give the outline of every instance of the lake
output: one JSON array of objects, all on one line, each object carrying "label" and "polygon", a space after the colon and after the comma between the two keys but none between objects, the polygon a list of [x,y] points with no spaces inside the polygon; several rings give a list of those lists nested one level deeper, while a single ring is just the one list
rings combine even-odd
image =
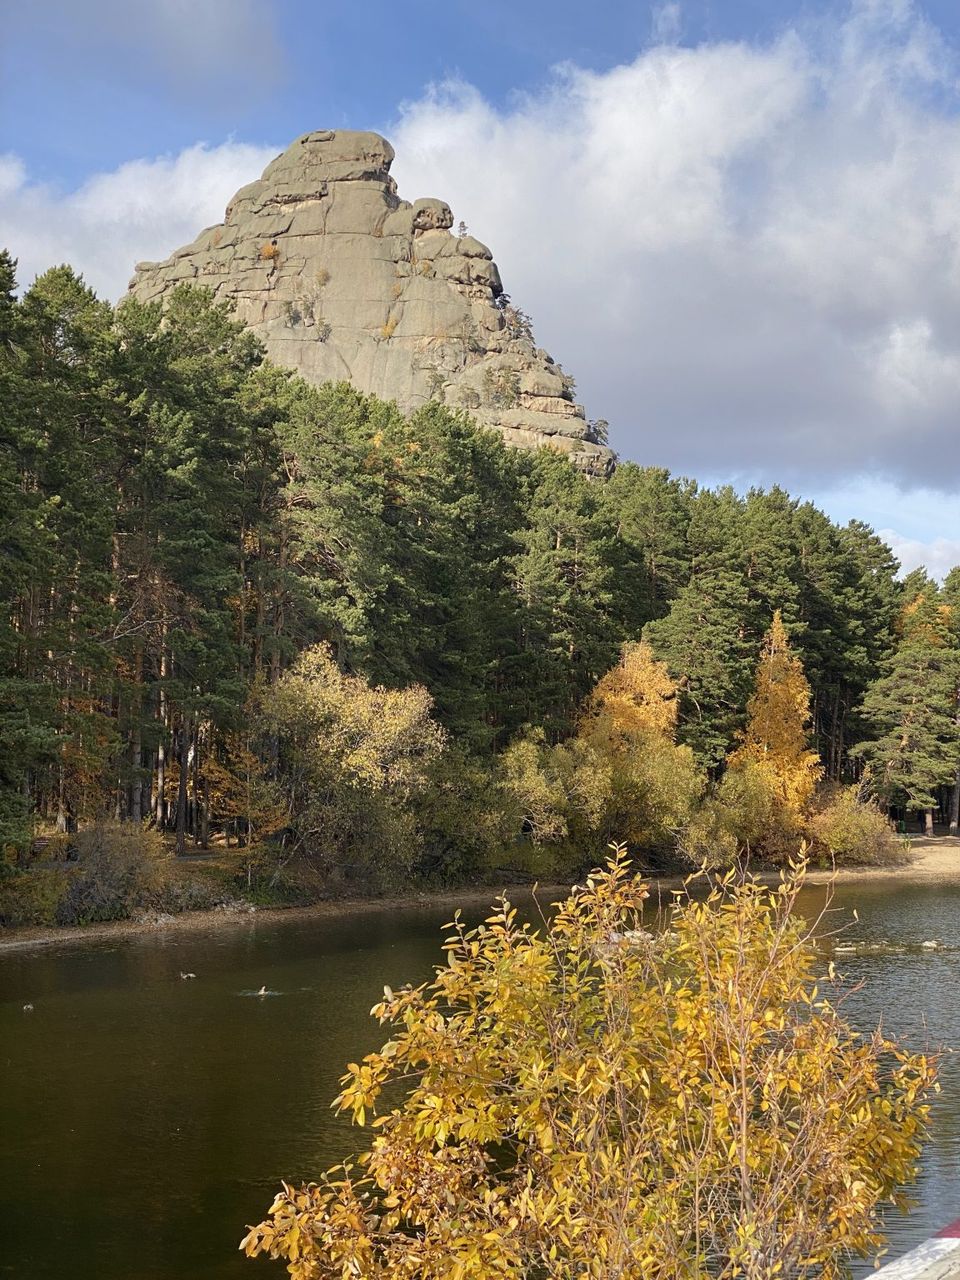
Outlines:
[{"label": "lake", "polygon": [[[74,942],[0,954],[0,1275],[39,1280],[240,1280],[241,1276],[286,1275],[282,1265],[244,1260],[236,1248],[247,1224],[262,1219],[280,1179],[304,1181],[363,1145],[365,1135],[329,1110],[344,1066],[386,1038],[367,1013],[387,983],[420,982],[440,959],[440,927],[452,916],[449,905],[398,908],[385,906],[332,917],[251,920],[200,930]],[[935,937],[946,947],[938,953],[843,958],[842,970],[865,984],[847,1003],[848,1018],[866,1029],[882,1015],[887,1028],[917,1046],[960,1045],[960,886],[884,882],[841,886],[833,905],[848,917],[858,909],[857,939],[915,943]],[[946,1057],[914,1215],[889,1221],[893,1255],[902,1252],[960,1214],[960,1063]],[[804,911],[818,911],[823,889],[804,890]],[[275,995],[256,997],[262,985]]]}]

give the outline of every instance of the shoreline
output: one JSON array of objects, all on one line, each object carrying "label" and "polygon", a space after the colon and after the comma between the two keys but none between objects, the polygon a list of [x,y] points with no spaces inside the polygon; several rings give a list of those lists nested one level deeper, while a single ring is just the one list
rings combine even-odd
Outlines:
[{"label": "shoreline", "polygon": [[[160,922],[151,920],[121,920],[83,926],[30,926],[0,927],[0,954],[32,948],[117,938],[182,933],[261,922],[307,920],[393,908],[402,909],[448,906],[454,911],[458,906],[482,902],[492,903],[502,892],[514,900],[531,893],[534,883],[509,882],[499,886],[494,882],[487,886],[470,886],[436,893],[420,892],[379,897],[331,899],[300,906],[226,910],[220,908],[176,914]],[[960,838],[947,836],[912,836],[909,859],[895,866],[828,869],[811,866],[805,878],[808,884],[849,884],[897,881],[901,883],[960,882]],[[657,874],[650,872],[646,875],[654,892],[680,887],[688,876],[682,873]],[[538,883],[538,892],[548,902],[570,891],[569,883]],[[777,869],[758,871],[755,878],[765,883],[776,883],[781,875]]]}]

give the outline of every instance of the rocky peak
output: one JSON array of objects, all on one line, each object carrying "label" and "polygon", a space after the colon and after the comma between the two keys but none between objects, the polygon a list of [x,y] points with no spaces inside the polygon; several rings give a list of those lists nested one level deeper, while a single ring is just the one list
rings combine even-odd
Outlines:
[{"label": "rocky peak", "polygon": [[484,426],[500,431],[508,443],[523,447],[554,446],[589,474],[605,475],[612,467],[613,453],[595,440],[582,408],[573,401],[571,380],[545,351],[536,347],[528,317],[508,301],[489,248],[469,234],[454,234],[451,207],[439,199],[400,200],[390,169],[395,151],[379,134],[337,130],[306,133],[268,165],[260,179],[242,188],[230,201],[223,220],[161,263],[139,263],[129,290],[142,301],[156,300],[181,281],[200,283],[233,304],[239,317],[259,335],[272,359],[316,383],[344,379],[409,411],[432,399],[467,411]]}]

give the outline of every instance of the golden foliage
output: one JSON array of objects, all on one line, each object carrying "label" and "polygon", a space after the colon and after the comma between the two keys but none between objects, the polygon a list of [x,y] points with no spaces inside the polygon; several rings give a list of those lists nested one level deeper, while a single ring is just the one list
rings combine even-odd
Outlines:
[{"label": "golden foliage", "polygon": [[442,729],[432,720],[432,699],[421,685],[398,690],[370,686],[364,679],[340,671],[326,645],[304,651],[291,669],[263,697],[263,714],[280,739],[279,779],[300,850],[313,859],[334,865],[394,872],[414,861],[417,848],[412,802],[429,787],[432,767],[441,755],[445,741]]},{"label": "golden foliage", "polygon": [[230,734],[225,737],[223,757],[211,753],[201,764],[201,777],[208,791],[212,812],[222,821],[243,820],[248,842],[265,839],[282,829],[289,821],[289,813],[278,788],[269,778],[267,767],[240,734]]},{"label": "golden foliage", "polygon": [[504,789],[519,808],[524,832],[535,846],[572,840],[579,862],[585,847],[601,851],[615,835],[635,849],[664,851],[673,847],[677,832],[687,823],[705,785],[690,748],[674,743],[677,720],[676,687],[664,665],[654,659],[650,646],[643,642],[625,645],[620,662],[602,677],[586,702],[575,737],[556,746],[547,746],[541,731],[517,740],[501,757],[500,768]]},{"label": "golden foliage", "polygon": [[597,729],[611,737],[618,736],[626,740],[654,732],[663,734],[673,741],[676,733],[678,715],[677,688],[665,664],[655,659],[650,645],[646,641],[626,643],[619,663],[603,676],[587,700],[581,726],[581,733],[591,734]]},{"label": "golden foliage", "polygon": [[399,319],[395,316],[390,316],[387,320],[381,327],[380,333],[382,338],[387,340],[391,338],[397,327]]},{"label": "golden foliage", "polygon": [[792,913],[803,875],[797,868],[775,889],[728,878],[702,902],[681,894],[659,933],[643,929],[646,891],[619,849],[605,871],[593,873],[540,928],[522,925],[506,900],[477,930],[456,919],[446,944],[447,963],[427,985],[386,992],[372,1013],[392,1029],[385,1046],[349,1067],[337,1105],[361,1126],[374,1116],[370,1150],[300,1189],[284,1184],[265,1221],[250,1230],[240,1247],[248,1254],[284,1258],[294,1280],[571,1280],[726,1280],[844,1276],[848,1255],[874,1253],[882,1244],[877,1205],[903,1199],[898,1187],[914,1179],[936,1066],[880,1035],[858,1036],[819,989],[819,959],[807,926]]},{"label": "golden foliage", "polygon": [[823,771],[817,753],[809,749],[810,689],[800,659],[792,654],[779,609],[764,640],[756,675],[755,690],[748,704],[749,717],[742,744],[728,759],[729,768],[736,769],[750,761],[766,771],[785,808],[794,815],[801,815],[808,805]]},{"label": "golden foliage", "polygon": [[886,814],[873,799],[866,794],[866,779],[860,783],[845,787],[826,788],[819,798],[817,807],[809,821],[808,828],[814,853],[824,859],[834,863],[850,865],[889,865],[905,862],[910,844],[895,837]]},{"label": "golden foliage", "polygon": [[334,769],[339,777],[350,784],[379,790],[390,788],[408,791],[422,785],[425,767],[438,753],[443,743],[443,731],[431,720],[432,701],[427,690],[420,685],[401,690],[370,686],[363,678],[343,673],[333,660],[327,646],[321,645],[304,651],[270,694],[270,715],[280,721],[305,755],[320,763],[321,770]]},{"label": "golden foliage", "polygon": [[677,687],[668,672],[666,664],[655,659],[649,644],[642,640],[624,646],[620,661],[602,677],[588,698],[581,721],[580,732],[590,736],[598,730],[608,736],[627,740],[634,736],[660,732],[672,741],[677,733]]},{"label": "golden foliage", "polygon": [[588,744],[575,740],[554,746],[546,746],[543,731],[536,731],[511,743],[499,760],[501,786],[516,809],[517,817],[525,835],[537,846],[565,840],[576,830],[578,834],[598,828],[611,795],[611,770]]},{"label": "golden foliage", "polygon": [[280,258],[280,250],[278,245],[274,242],[267,242],[262,245],[259,252],[260,259],[264,261],[274,261]]},{"label": "golden foliage", "polygon": [[656,660],[647,642],[625,644],[619,663],[603,676],[587,700],[578,729],[578,737],[602,763],[610,779],[603,831],[604,844],[616,835],[635,849],[663,849],[673,845],[677,831],[686,824],[704,786],[691,749],[675,743],[678,714],[677,688],[665,664]]},{"label": "golden foliage", "polygon": [[929,617],[924,608],[927,600],[928,591],[922,591],[905,606],[895,624],[895,632],[900,639],[907,635],[922,636],[925,641],[936,647],[943,647],[946,638],[943,630],[951,626],[953,611],[949,603],[938,603],[935,612],[935,621]]}]

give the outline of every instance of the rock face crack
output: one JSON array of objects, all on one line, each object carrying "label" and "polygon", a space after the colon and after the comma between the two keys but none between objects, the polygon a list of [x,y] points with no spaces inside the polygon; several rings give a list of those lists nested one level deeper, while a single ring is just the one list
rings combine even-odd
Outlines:
[{"label": "rock face crack", "polygon": [[209,228],[162,263],[138,263],[129,291],[142,302],[161,300],[176,284],[194,280],[234,306],[238,318],[257,333],[272,360],[315,383],[348,378],[358,387],[410,411],[431,400],[468,411],[482,426],[500,432],[509,445],[534,448],[549,444],[590,475],[605,476],[613,466],[613,453],[595,439],[581,406],[573,401],[571,381],[546,352],[535,346],[528,317],[508,303],[492,252],[472,235],[455,235],[451,207],[439,199],[400,200],[389,169],[395,153],[386,139],[368,132],[315,131],[302,136],[268,165],[260,179],[242,188],[228,204],[223,223]]}]

